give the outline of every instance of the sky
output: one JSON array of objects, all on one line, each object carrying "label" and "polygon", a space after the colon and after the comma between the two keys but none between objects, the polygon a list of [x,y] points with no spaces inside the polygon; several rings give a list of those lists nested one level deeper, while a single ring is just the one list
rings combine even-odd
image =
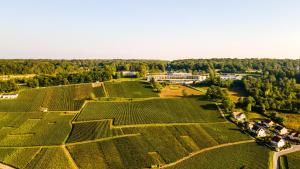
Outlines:
[{"label": "sky", "polygon": [[104,0],[4,0],[0,0],[0,58],[5,59],[21,58],[32,59],[42,58],[55,59],[159,59],[169,60],[192,58],[247,58],[251,57],[268,58],[281,58],[300,59],[300,0],[294,0]]}]

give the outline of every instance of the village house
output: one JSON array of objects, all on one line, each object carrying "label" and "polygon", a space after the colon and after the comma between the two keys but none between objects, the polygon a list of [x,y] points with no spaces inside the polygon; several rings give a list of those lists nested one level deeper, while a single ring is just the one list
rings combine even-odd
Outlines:
[{"label": "village house", "polygon": [[262,121],[262,124],[266,127],[268,128],[274,125],[275,124],[272,120],[268,119],[266,119]]},{"label": "village house", "polygon": [[121,71],[121,75],[124,77],[133,77],[137,75],[137,71]]},{"label": "village house", "polygon": [[266,137],[268,133],[268,132],[264,127],[260,126],[259,125],[252,122],[253,123],[249,123],[248,126],[249,130],[253,133],[255,133],[257,137]]},{"label": "village house", "polygon": [[246,121],[246,117],[244,113],[238,112],[233,112],[232,115],[237,121],[242,122]]},{"label": "village house", "polygon": [[288,139],[295,140],[300,140],[300,133],[296,132],[291,132],[288,137],[290,138]]},{"label": "village house", "polygon": [[14,99],[18,97],[18,94],[2,94],[4,95],[0,95],[0,98],[5,99]]},{"label": "village house", "polygon": [[195,82],[201,82],[207,79],[207,76],[205,75],[193,75],[190,73],[174,73],[170,72],[166,74],[151,74],[147,75],[147,81],[149,81],[152,79],[154,79],[154,81],[163,82],[169,82],[173,84],[191,84]]},{"label": "village house", "polygon": [[220,79],[223,80],[242,80],[243,76],[232,74],[220,74]]},{"label": "village house", "polygon": [[276,148],[282,148],[285,144],[285,143],[284,139],[278,136],[276,136],[272,138],[271,142],[272,146],[274,146]]},{"label": "village house", "polygon": [[275,132],[279,134],[280,135],[284,135],[288,133],[288,132],[287,128],[283,127],[284,126],[277,125],[275,128]]}]

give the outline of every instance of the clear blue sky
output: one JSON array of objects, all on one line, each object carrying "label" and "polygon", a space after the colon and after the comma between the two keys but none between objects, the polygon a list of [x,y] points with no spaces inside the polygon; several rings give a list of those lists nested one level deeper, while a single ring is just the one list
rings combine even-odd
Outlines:
[{"label": "clear blue sky", "polygon": [[68,59],[91,58],[124,58],[169,59],[219,57],[255,57],[300,58],[300,0],[294,0],[104,0],[6,0],[2,0],[0,7],[0,58],[61,58]]}]

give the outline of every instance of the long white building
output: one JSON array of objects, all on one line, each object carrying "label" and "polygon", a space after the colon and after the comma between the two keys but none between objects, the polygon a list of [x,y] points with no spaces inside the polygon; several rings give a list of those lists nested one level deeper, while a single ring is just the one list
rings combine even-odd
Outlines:
[{"label": "long white building", "polygon": [[149,82],[152,78],[156,81],[160,82],[164,82],[164,81],[176,84],[190,84],[195,82],[199,82],[203,81],[207,79],[207,76],[203,75],[193,75],[190,73],[169,73],[165,74],[159,74],[147,75],[147,79]]}]

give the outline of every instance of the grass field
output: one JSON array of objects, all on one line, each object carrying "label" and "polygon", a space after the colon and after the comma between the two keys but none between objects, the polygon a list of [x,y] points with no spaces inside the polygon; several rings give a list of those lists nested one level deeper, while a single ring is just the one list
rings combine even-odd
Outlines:
[{"label": "grass field", "polygon": [[162,90],[160,94],[161,97],[180,97],[185,96],[198,95],[202,95],[203,93],[199,91],[185,86],[179,85],[169,85],[162,89]]},{"label": "grass field", "polygon": [[[296,152],[292,153],[285,155],[287,161],[286,161],[287,163],[285,164],[285,168],[290,169],[298,169],[300,165],[300,152]],[[284,167],[280,168],[283,169],[283,168]]]},{"label": "grass field", "polygon": [[283,118],[284,120],[284,124],[286,127],[300,131],[300,114],[290,114],[280,113],[282,114],[278,114],[278,116]]},{"label": "grass field", "polygon": [[58,145],[62,144],[70,132],[71,130],[71,121],[75,116],[71,114],[67,115],[57,112],[52,112],[44,114],[40,113],[5,113],[4,117],[0,119],[1,123],[0,124],[0,147],[11,146],[21,146],[44,145]]},{"label": "grass field", "polygon": [[231,169],[240,169],[244,168],[255,169],[267,169],[268,167],[269,153],[269,149],[263,146],[260,146],[255,143],[247,143],[245,144],[235,145],[216,149],[206,152],[200,153],[200,154],[178,164],[178,165],[168,168],[177,169],[190,169],[195,168],[216,169],[222,168]]},{"label": "grass field", "polygon": [[104,96],[103,88],[101,87],[93,88],[91,84],[82,84],[78,85],[71,85],[65,86],[51,87],[35,89],[22,90],[17,99],[11,99],[0,100],[0,112],[29,112],[40,111],[40,108],[43,107],[48,108],[49,111],[70,111],[79,110],[83,104],[85,99],[89,99],[93,95],[96,97],[100,97]]},{"label": "grass field", "polygon": [[175,98],[173,99],[155,99],[140,101],[116,102],[92,102],[87,104],[76,120],[79,121],[93,120],[110,119],[114,119],[114,125],[139,124],[159,123],[194,122],[216,122],[225,121],[220,116],[215,104],[213,102],[200,100],[197,98]]},{"label": "grass field", "polygon": [[112,81],[110,82],[105,82],[105,88],[109,96],[110,97],[114,97],[133,98],[139,98],[154,97],[158,97],[158,94],[154,92],[153,91],[148,82],[136,81]]}]

